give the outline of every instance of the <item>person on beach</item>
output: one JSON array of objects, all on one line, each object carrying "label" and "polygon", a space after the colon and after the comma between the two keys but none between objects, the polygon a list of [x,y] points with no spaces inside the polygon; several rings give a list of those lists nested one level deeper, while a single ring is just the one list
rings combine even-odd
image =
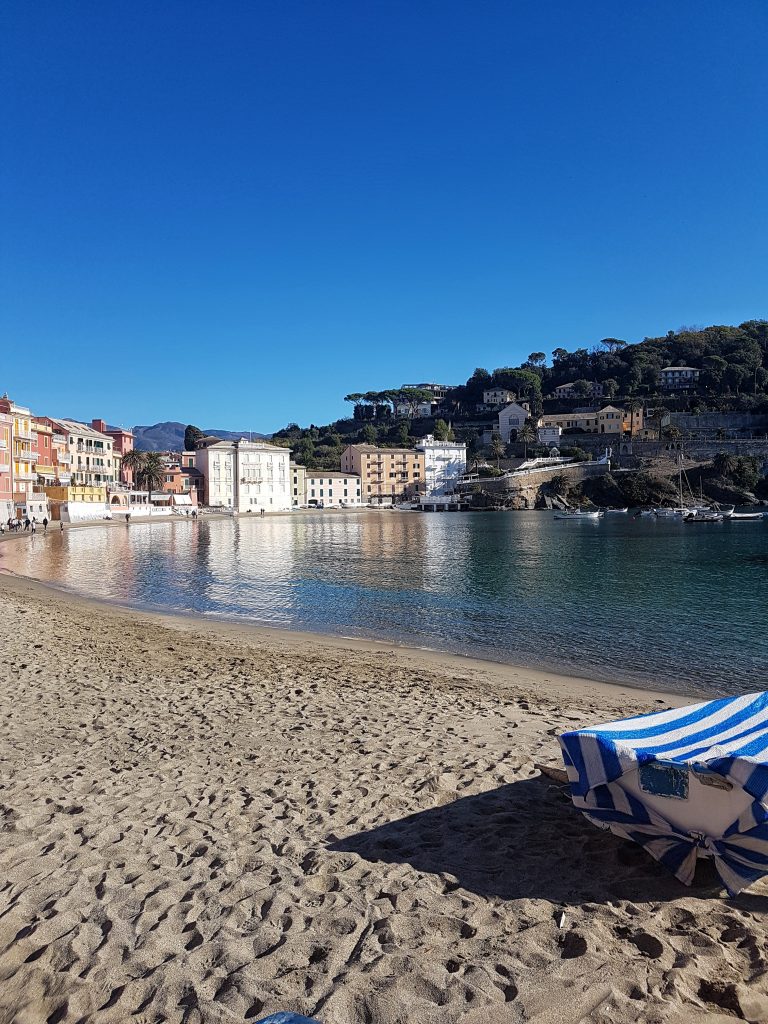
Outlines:
[{"label": "person on beach", "polygon": [[129,527],[130,523],[130,512],[126,513],[126,527]]},{"label": "person on beach", "polygon": [[63,533],[64,531],[64,525],[63,521],[60,521],[60,532]]},{"label": "person on beach", "polygon": [[36,531],[36,520],[33,518],[31,522],[31,533],[34,537],[34,535]]},{"label": "person on beach", "polygon": [[48,520],[47,516],[43,518],[43,521],[44,533],[47,533]]},{"label": "person on beach", "polygon": [[24,521],[24,530],[25,532],[30,529],[31,523],[31,519],[27,516]]}]

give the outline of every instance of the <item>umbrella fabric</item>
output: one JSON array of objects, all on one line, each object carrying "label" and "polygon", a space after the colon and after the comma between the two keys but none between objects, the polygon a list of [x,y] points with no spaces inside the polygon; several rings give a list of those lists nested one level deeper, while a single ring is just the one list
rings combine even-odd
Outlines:
[{"label": "umbrella fabric", "polygon": [[[595,824],[638,843],[686,884],[691,885],[699,849],[712,856],[723,883],[732,895],[768,872],[768,693],[756,693],[657,712],[564,734],[559,737],[574,804]],[[751,796],[751,803],[720,836],[681,831],[643,801],[624,790],[616,781],[623,775],[651,762],[677,762],[718,775]]]}]

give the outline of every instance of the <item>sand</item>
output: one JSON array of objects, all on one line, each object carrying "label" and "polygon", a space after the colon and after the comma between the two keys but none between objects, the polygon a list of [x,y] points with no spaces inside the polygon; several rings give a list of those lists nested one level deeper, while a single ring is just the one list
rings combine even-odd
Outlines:
[{"label": "sand", "polygon": [[326,1024],[632,1022],[768,1019],[765,884],[729,901],[706,871],[695,888],[686,889],[639,849],[597,830],[578,815],[561,787],[538,772],[534,762],[558,763],[557,732],[678,702],[679,698],[368,643],[287,634],[135,612],[92,603],[3,574],[0,590],[0,1021],[39,1024],[244,1021],[284,1008],[318,1016]]}]

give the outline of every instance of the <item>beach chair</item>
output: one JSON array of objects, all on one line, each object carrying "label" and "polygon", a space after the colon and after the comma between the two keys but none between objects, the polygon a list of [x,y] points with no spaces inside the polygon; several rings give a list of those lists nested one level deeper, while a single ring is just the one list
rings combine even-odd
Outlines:
[{"label": "beach chair", "polygon": [[667,710],[566,733],[559,738],[574,804],[594,824],[642,846],[687,886],[692,882],[698,857],[711,857],[726,888],[732,896],[768,872],[768,693],[756,693]]}]

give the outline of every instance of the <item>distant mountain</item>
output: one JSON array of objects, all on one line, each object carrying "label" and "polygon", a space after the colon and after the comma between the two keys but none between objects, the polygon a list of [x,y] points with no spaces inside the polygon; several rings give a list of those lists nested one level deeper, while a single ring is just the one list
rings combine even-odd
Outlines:
[{"label": "distant mountain", "polygon": [[[183,449],[186,424],[171,421],[163,422],[148,426],[137,425],[132,428],[135,440],[135,449],[146,451],[179,451]],[[224,440],[237,440],[243,437],[257,439],[266,439],[271,435],[246,431],[231,431],[213,428],[207,429],[202,429],[204,435],[214,435]]]}]

